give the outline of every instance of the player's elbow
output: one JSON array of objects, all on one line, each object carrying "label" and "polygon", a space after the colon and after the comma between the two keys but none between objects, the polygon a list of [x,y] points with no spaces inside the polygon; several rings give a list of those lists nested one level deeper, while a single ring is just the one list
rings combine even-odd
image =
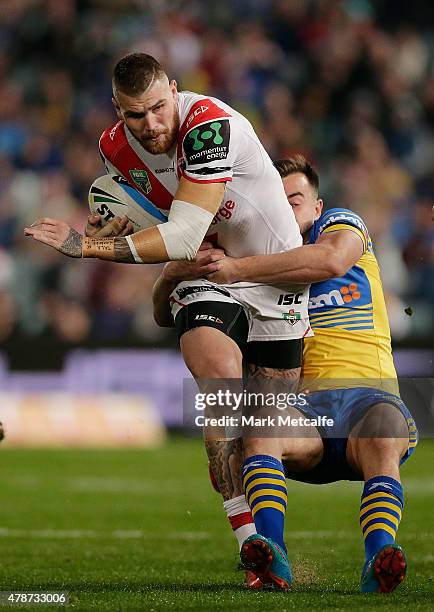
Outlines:
[{"label": "player's elbow", "polygon": [[194,243],[187,241],[181,241],[177,244],[176,249],[171,249],[170,253],[172,261],[194,261],[199,250],[200,245],[203,239],[203,237],[200,242],[196,238]]},{"label": "player's elbow", "polygon": [[153,313],[153,317],[155,322],[159,327],[168,328],[174,326],[174,322],[172,316],[168,313],[157,307],[154,307]]},{"label": "player's elbow", "polygon": [[157,310],[159,309],[154,308],[153,313],[153,317],[156,324],[160,327],[165,327],[164,323],[164,319],[161,315],[161,313]]},{"label": "player's elbow", "polygon": [[350,266],[348,266],[344,260],[335,255],[331,255],[326,259],[326,263],[327,271],[329,278],[334,278],[344,276],[348,270]]},{"label": "player's elbow", "polygon": [[208,211],[190,203],[175,200],[172,205],[168,222],[158,226],[161,235],[168,255],[170,260],[174,261],[179,260],[190,261],[194,260],[205,235],[213,219],[213,214]]},{"label": "player's elbow", "polygon": [[154,320],[158,327],[165,328],[170,328],[174,327],[174,325],[173,320],[169,320],[168,318],[159,317],[161,316],[154,314]]}]

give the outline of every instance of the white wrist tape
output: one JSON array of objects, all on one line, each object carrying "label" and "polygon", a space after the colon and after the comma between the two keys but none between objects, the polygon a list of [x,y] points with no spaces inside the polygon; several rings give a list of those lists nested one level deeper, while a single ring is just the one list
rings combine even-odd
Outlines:
[{"label": "white wrist tape", "polygon": [[126,240],[130,248],[132,254],[136,263],[143,263],[143,261],[139,255],[133,241],[131,236],[129,234],[127,237],[126,235]]},{"label": "white wrist tape", "polygon": [[174,200],[171,205],[168,222],[157,225],[165,245],[170,260],[193,260],[213,219],[214,215],[198,206],[181,200]]}]

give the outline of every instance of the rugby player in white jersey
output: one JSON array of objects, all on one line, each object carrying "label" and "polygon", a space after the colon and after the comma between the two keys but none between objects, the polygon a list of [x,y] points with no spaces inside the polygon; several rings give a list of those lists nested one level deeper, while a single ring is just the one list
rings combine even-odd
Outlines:
[{"label": "rugby player in white jersey", "polygon": [[[47,218],[38,220],[24,233],[72,257],[90,257],[125,263],[157,263],[175,260],[194,260],[204,239],[223,248],[229,256],[239,257],[283,252],[301,245],[302,239],[293,213],[288,210],[285,193],[279,175],[249,122],[239,113],[217,99],[189,92],[178,92],[176,82],[170,81],[158,62],[150,56],[138,53],[123,57],[115,67],[113,78],[113,101],[119,121],[103,133],[100,142],[100,151],[109,172],[120,174],[168,216],[168,222],[139,232],[131,236],[105,237],[84,237],[62,221]],[[287,305],[280,303],[282,288],[258,283],[237,283],[227,289],[205,280],[174,283],[172,297],[173,313],[176,317],[182,352],[187,365],[196,379],[242,378],[242,349],[246,355],[252,375],[257,378],[279,377],[290,382],[298,380],[301,362],[302,338],[310,332],[307,309],[308,285],[285,286],[283,291],[292,297],[297,314],[290,326],[287,320]],[[226,440],[208,438],[206,444],[210,464],[225,502],[228,516],[239,515],[246,506],[241,480],[242,446],[238,438]],[[237,525],[235,532],[240,543],[255,529],[251,523]],[[216,248],[210,258],[221,256]]]}]

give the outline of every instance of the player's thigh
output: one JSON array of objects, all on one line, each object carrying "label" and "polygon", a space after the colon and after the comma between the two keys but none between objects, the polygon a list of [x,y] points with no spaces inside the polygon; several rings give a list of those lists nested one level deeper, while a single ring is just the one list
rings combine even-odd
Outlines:
[{"label": "player's thigh", "polygon": [[272,385],[274,381],[276,384],[276,389],[287,389],[291,391],[297,390],[301,371],[303,347],[303,340],[301,339],[290,339],[263,341],[248,341],[245,352],[249,370],[249,380],[252,380],[252,387],[255,382],[259,385],[262,383]]},{"label": "player's thigh", "polygon": [[213,328],[205,327],[200,327],[188,331],[181,336],[180,345],[182,354],[185,362],[188,368],[194,377],[198,379],[231,378],[242,378],[242,354],[239,347],[231,338],[220,331]]},{"label": "player's thigh", "polygon": [[382,402],[371,406],[354,426],[349,435],[346,452],[347,461],[352,468],[363,474],[375,472],[379,469],[389,469],[399,466],[400,461],[407,451],[409,444],[409,426],[405,416],[394,404]]},{"label": "player's thigh", "polygon": [[241,305],[235,303],[221,302],[211,300],[194,302],[184,307],[177,315],[175,321],[180,341],[181,350],[186,364],[195,378],[202,379],[227,378],[242,378],[242,352],[246,342],[248,331],[248,323],[246,315]]}]

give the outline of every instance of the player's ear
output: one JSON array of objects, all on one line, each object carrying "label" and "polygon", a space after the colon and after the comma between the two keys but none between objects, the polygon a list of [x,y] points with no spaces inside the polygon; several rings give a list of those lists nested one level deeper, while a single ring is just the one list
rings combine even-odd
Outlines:
[{"label": "player's ear", "polygon": [[117,115],[119,119],[121,119],[123,118],[119,104],[115,98],[113,96],[112,98],[112,103],[115,109]]},{"label": "player's ear", "polygon": [[174,79],[170,81],[169,85],[173,96],[176,103],[178,100],[178,96],[177,83]]},{"label": "player's ear", "polygon": [[323,200],[321,199],[317,199],[316,205],[315,208],[315,220],[316,220],[321,216],[323,208]]}]

